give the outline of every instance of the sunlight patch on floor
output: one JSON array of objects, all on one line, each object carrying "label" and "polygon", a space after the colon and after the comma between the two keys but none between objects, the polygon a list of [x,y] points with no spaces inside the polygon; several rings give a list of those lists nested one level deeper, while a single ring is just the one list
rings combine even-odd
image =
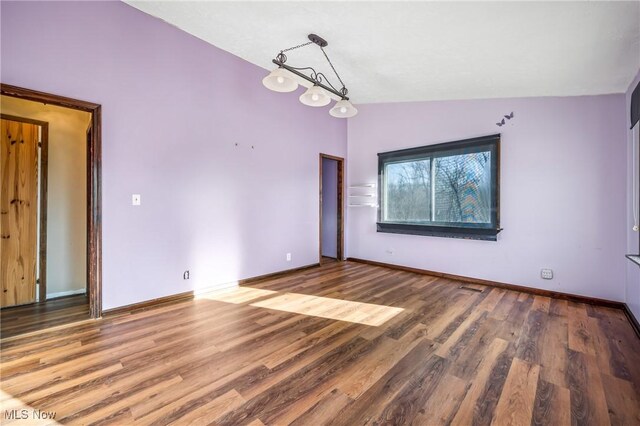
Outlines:
[{"label": "sunlight patch on floor", "polygon": [[250,304],[250,306],[258,307],[294,313],[362,324],[373,326],[380,326],[404,310],[403,308],[351,301],[317,296],[294,293],[286,293],[281,295]]},{"label": "sunlight patch on floor", "polygon": [[236,304],[241,304],[267,296],[276,295],[279,292],[268,290],[251,288],[249,287],[235,287],[227,289],[197,295],[195,299],[204,299]]}]

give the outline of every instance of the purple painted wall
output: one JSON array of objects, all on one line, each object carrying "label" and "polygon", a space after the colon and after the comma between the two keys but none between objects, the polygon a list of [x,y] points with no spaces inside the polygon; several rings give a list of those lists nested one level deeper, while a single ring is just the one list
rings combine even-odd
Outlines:
[{"label": "purple painted wall", "polygon": [[[103,307],[107,309],[199,288],[221,285],[244,278],[318,262],[318,153],[346,156],[346,122],[330,117],[326,108],[316,109],[301,106],[295,93],[279,94],[266,90],[261,84],[265,71],[120,2],[5,2],[1,2],[1,82],[102,104],[103,118]],[[131,207],[132,193],[141,193],[142,206]],[[192,280],[183,282],[182,275],[189,268]],[[292,262],[286,262],[286,252],[292,253]]]},{"label": "purple painted wall", "polygon": [[[375,233],[375,209],[350,209],[347,213],[347,249],[351,256],[560,291],[625,301],[640,314],[640,270],[624,260],[624,254],[637,245],[637,234],[628,231],[631,215],[628,191],[631,155],[626,94],[588,97],[454,101],[359,106],[360,114],[347,123],[329,117],[326,110],[302,107],[294,94],[276,94],[263,88],[260,81],[265,71],[122,3],[110,2],[1,2],[1,74],[2,82],[103,104],[103,280],[105,309],[181,292],[225,284],[243,278],[317,262],[318,232],[318,152],[346,157],[349,137],[348,181],[357,184],[377,181],[377,152],[502,132],[502,225],[504,229],[497,243]],[[494,123],[503,114],[513,110],[517,118],[499,130]],[[541,267],[551,267],[557,276],[550,282],[539,278]],[[131,193],[142,193],[142,206],[130,206]],[[191,269],[191,281],[182,281],[183,270]],[[286,252],[292,253],[292,262],[286,262]]]},{"label": "purple painted wall", "polygon": [[[588,97],[507,99],[361,105],[359,114],[348,122],[348,185],[377,181],[377,153],[501,132],[501,231],[498,242],[490,242],[376,233],[376,209],[350,209],[347,228],[349,256],[508,283],[620,301],[625,300],[625,282],[627,225],[626,194],[627,136],[624,129],[625,96],[620,94]],[[494,123],[513,110],[516,117],[500,129]],[[552,268],[556,274],[551,281],[540,279],[540,268]]]},{"label": "purple painted wall", "polygon": [[337,184],[338,162],[334,160],[323,158],[322,163],[323,170],[322,195],[323,199],[322,210],[322,255],[328,257],[337,258],[337,215],[338,211],[337,190]]},{"label": "purple painted wall", "polygon": [[[633,138],[636,138],[635,144],[638,148],[638,135],[640,132],[640,124],[636,124],[634,129],[630,131],[630,101],[633,90],[640,81],[640,70],[630,85],[625,95],[625,115],[624,130],[627,135],[627,208],[627,253],[637,254],[639,245],[638,233],[632,230],[634,220],[633,215],[633,195],[634,186],[632,182],[634,178],[633,176],[634,164],[638,168],[638,151],[635,152],[636,157],[633,156]],[[626,267],[626,301],[636,318],[640,320],[640,268],[631,262],[627,262]],[[635,190],[637,190],[639,182],[636,182]]]}]

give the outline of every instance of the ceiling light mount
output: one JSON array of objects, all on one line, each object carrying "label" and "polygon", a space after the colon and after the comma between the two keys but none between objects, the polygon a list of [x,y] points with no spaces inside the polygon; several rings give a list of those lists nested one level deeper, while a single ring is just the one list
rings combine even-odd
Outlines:
[{"label": "ceiling light mount", "polygon": [[315,34],[309,34],[308,37],[308,39],[317,45],[324,48],[325,47],[329,44],[328,43],[326,40],[319,36]]},{"label": "ceiling light mount", "polygon": [[[332,116],[342,118],[352,117],[357,113],[357,109],[349,102],[348,90],[333,65],[324,49],[329,44],[326,40],[315,34],[308,34],[309,42],[281,50],[272,61],[278,68],[263,79],[263,84],[272,91],[285,92],[294,91],[298,84],[291,76],[287,76],[285,70],[290,73],[312,83],[312,87],[308,89],[306,93],[299,97],[303,104],[311,106],[324,106],[331,102],[328,92],[334,95],[340,99],[334,108],[330,112]],[[319,47],[341,86],[340,88],[335,87],[328,79],[325,74],[318,72],[313,67],[294,67],[286,64],[288,58],[285,53],[314,43]]]}]

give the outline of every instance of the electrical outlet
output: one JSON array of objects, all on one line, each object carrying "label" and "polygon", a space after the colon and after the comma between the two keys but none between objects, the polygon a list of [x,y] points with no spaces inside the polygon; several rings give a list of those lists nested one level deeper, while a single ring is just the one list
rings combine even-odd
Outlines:
[{"label": "electrical outlet", "polygon": [[291,253],[287,253],[286,256],[286,261],[289,261],[287,262],[291,261]]},{"label": "electrical outlet", "polygon": [[190,278],[190,272],[191,271],[187,270],[183,273],[183,279],[185,280],[189,280]]},{"label": "electrical outlet", "polygon": [[550,269],[541,269],[541,278],[548,280],[554,279],[553,278],[553,271]]}]

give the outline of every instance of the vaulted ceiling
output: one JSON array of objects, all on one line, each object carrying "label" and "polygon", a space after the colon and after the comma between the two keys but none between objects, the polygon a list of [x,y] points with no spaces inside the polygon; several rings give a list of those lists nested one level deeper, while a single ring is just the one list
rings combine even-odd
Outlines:
[{"label": "vaulted ceiling", "polygon": [[[271,60],[280,50],[306,42],[308,33],[316,33],[329,41],[327,52],[350,91],[350,97],[356,103],[536,96],[565,96],[616,93],[624,92],[640,67],[640,2],[596,1],[568,2],[259,2],[125,1],[130,5],[172,24],[218,47],[266,69],[274,68]],[[288,53],[288,65],[315,66],[330,76],[330,71],[318,47],[311,45]]]}]

